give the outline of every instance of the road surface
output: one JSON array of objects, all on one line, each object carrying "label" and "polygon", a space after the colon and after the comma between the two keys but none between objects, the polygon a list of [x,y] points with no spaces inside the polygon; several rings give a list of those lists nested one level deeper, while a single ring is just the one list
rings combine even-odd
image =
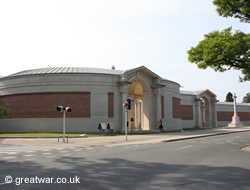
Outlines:
[{"label": "road surface", "polygon": [[241,148],[250,144],[250,132],[237,133],[200,138],[171,142],[116,146],[95,146],[82,148],[76,147],[28,146],[19,146],[1,145],[0,154],[0,189],[40,189],[44,190],[49,189],[94,189],[98,190],[127,189],[186,189],[195,190],[210,189],[228,190],[235,189],[239,190],[244,189],[250,189],[250,152],[241,150]]}]

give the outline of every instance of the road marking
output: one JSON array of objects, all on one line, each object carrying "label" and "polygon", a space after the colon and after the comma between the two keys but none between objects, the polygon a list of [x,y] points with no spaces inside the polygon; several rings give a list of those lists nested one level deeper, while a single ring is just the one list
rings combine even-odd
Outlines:
[{"label": "road marking", "polygon": [[3,157],[3,159],[15,159],[17,157]]},{"label": "road marking", "polygon": [[51,152],[44,152],[46,153],[41,153],[45,155],[52,154]]},{"label": "road marking", "polygon": [[26,157],[30,157],[35,155],[32,154],[27,154],[29,155],[23,155]]},{"label": "road marking", "polygon": [[8,152],[8,154],[17,154],[17,152]]},{"label": "road marking", "polygon": [[17,152],[11,152],[5,151],[1,151],[0,153],[5,154],[17,154]]},{"label": "road marking", "polygon": [[194,147],[191,145],[189,146],[187,146],[174,149],[172,150],[179,150],[189,148]]},{"label": "road marking", "polygon": [[76,150],[72,150],[75,151],[82,151],[79,149],[74,149]]}]

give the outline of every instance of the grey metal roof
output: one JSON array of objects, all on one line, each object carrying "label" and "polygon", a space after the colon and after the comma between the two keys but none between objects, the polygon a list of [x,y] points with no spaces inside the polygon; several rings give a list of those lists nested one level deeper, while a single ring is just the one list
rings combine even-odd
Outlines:
[{"label": "grey metal roof", "polygon": [[187,91],[181,90],[180,92],[181,94],[192,95],[198,95],[206,91],[207,90],[193,91]]},{"label": "grey metal roof", "polygon": [[61,74],[65,73],[80,74],[85,74],[89,73],[94,74],[103,74],[116,75],[120,75],[124,72],[123,71],[110,69],[92,68],[80,67],[53,67],[49,68],[43,68],[37,69],[27,70],[12,74],[5,77],[11,77],[27,75],[31,75],[48,74]]},{"label": "grey metal roof", "polygon": [[[22,76],[33,75],[52,74],[101,74],[114,75],[118,75],[127,74],[131,72],[135,72],[139,70],[143,70],[144,71],[151,76],[158,78],[159,76],[144,66],[141,66],[139,67],[123,71],[121,70],[107,69],[101,68],[81,67],[58,67],[40,68],[36,69],[26,70],[19,72],[0,78],[4,80],[5,78]],[[163,78],[160,78],[165,81],[173,82],[179,85],[179,84],[173,81],[168,80]]]},{"label": "grey metal roof", "polygon": [[180,94],[191,95],[196,95],[196,92],[194,91],[186,91],[182,90],[181,89]]},{"label": "grey metal roof", "polygon": [[181,96],[182,94],[185,95],[183,94],[188,95],[193,95],[200,96],[202,93],[207,92],[211,94],[209,95],[216,97],[216,94],[215,94],[208,89],[204,90],[194,91],[180,91]]}]

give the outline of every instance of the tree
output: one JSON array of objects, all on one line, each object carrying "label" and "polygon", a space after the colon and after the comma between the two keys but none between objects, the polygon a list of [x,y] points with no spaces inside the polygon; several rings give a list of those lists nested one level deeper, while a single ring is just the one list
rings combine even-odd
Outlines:
[{"label": "tree", "polygon": [[11,110],[6,108],[2,106],[0,106],[0,117],[4,118],[7,117],[11,116]]},{"label": "tree", "polygon": [[250,23],[250,1],[248,0],[214,0],[213,3],[217,8],[216,10],[220,16],[227,17],[232,17],[239,18],[241,22],[243,22]]},{"label": "tree", "polygon": [[226,96],[226,98],[225,102],[234,102],[233,95],[230,91]]},{"label": "tree", "polygon": [[250,103],[250,93],[247,93],[243,98],[242,104],[243,103]]},{"label": "tree", "polygon": [[186,52],[189,54],[188,59],[191,63],[197,64],[198,68],[205,69],[209,67],[217,71],[223,72],[232,68],[237,70],[241,70],[243,77],[239,79],[242,81],[250,81],[250,34],[246,34],[240,31],[236,31],[234,34],[231,32],[232,28],[231,27],[221,31],[214,31],[208,34],[204,35],[205,39],[199,42],[199,44],[195,47],[190,47],[192,48]]},{"label": "tree", "polygon": [[[198,68],[207,69],[205,68],[209,67],[217,71],[223,72],[232,68],[241,71],[243,75],[243,78],[239,77],[241,82],[246,81],[250,81],[250,34],[246,34],[236,30],[234,34],[231,33],[232,27],[226,29],[221,32],[218,31],[214,31],[208,34],[204,35],[205,39],[199,42],[199,43],[196,47],[192,47],[186,52],[189,54],[188,59],[191,63],[197,64]],[[217,11],[220,16],[227,17],[232,17],[239,18],[243,22],[250,23],[250,0],[214,0],[213,2],[216,7],[217,5]]]}]

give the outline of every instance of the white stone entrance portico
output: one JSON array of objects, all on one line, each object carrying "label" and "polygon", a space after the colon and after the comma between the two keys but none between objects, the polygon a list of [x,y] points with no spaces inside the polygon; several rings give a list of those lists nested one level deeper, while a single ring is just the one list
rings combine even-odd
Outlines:
[{"label": "white stone entrance portico", "polygon": [[[217,121],[216,116],[216,95],[210,91],[209,90],[205,90],[205,91],[199,93],[198,96],[200,100],[200,110],[197,110],[198,112],[200,111],[200,114],[199,114],[201,118],[200,121],[201,122],[199,126],[202,127],[208,127],[208,128],[217,126],[216,121]],[[198,120],[199,122],[199,119]]]},{"label": "white stone entrance portico", "polygon": [[129,123],[129,130],[153,130],[157,129],[157,122],[161,117],[161,99],[162,95],[161,88],[166,85],[161,84],[161,78],[157,75],[151,71],[144,67],[140,67],[135,69],[126,71],[121,78],[120,83],[120,91],[122,95],[122,104],[129,97],[134,100],[133,104],[132,109],[127,112],[123,107],[122,116],[123,121],[122,122],[123,126],[122,128],[124,131],[126,124],[128,118]]}]

